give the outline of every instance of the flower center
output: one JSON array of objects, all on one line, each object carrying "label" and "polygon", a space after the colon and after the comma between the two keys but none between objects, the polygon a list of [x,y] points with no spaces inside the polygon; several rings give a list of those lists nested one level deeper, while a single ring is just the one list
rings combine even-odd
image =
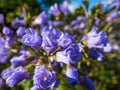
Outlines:
[{"label": "flower center", "polygon": [[47,79],[47,78],[44,74],[42,77],[43,82],[44,81],[48,80]]}]

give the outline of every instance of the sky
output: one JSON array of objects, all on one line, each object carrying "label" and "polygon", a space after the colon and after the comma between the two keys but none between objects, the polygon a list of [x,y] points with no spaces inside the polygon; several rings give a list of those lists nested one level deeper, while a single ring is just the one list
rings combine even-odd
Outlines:
[{"label": "sky", "polygon": [[[71,1],[71,4],[69,5],[69,7],[71,11],[74,11],[75,8],[78,8],[81,5],[81,3],[83,0],[70,0]],[[108,0],[89,0],[89,2],[90,4],[89,4],[89,11],[97,3],[99,3],[99,2],[104,2],[105,5],[105,2],[107,2]],[[49,6],[46,3],[42,3],[43,1],[46,1],[46,0],[37,0],[40,6],[40,8],[42,8],[43,10],[48,10],[49,9]],[[62,1],[62,0],[61,1]],[[63,0],[64,1],[64,0]],[[69,0],[68,0],[69,1]],[[42,3],[42,4],[41,3]]]},{"label": "sky", "polygon": [[[89,9],[90,9],[97,3],[102,2],[100,1],[105,2],[109,0],[89,0],[90,3],[89,6],[90,4]],[[72,6],[75,7],[79,7],[81,3],[82,0],[71,0]]]}]

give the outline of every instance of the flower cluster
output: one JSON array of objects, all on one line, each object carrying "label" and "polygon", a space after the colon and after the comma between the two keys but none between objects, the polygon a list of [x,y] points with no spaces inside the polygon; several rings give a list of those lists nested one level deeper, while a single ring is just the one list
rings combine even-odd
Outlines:
[{"label": "flower cluster", "polygon": [[10,87],[16,86],[15,85],[23,80],[28,78],[28,75],[27,70],[22,67],[18,67],[14,69],[10,69],[6,71],[2,72],[2,78],[6,80],[6,84]]},{"label": "flower cluster", "polygon": [[[109,38],[106,33],[105,30],[98,27],[99,25],[100,20],[95,18],[95,21],[93,25],[89,25],[92,23],[86,20],[88,20],[88,16],[84,16],[80,15],[74,18],[68,18],[73,16],[69,9],[69,5],[67,1],[65,1],[60,5],[56,3],[52,6],[50,8],[47,12],[44,11],[39,14],[33,21],[31,19],[31,26],[27,27],[27,22],[25,18],[26,14],[24,11],[20,17],[16,17],[11,24],[11,27],[5,26],[4,26],[1,34],[0,35],[0,62],[1,64],[5,63],[10,64],[10,67],[2,71],[1,75],[2,77],[6,82],[7,86],[12,87],[13,87],[22,81],[26,81],[30,79],[33,75],[33,85],[30,90],[43,90],[54,89],[58,87],[61,82],[60,77],[59,79],[60,74],[63,78],[65,78],[68,83],[69,84],[74,86],[76,85],[80,85],[87,89],[88,90],[95,90],[96,86],[92,80],[87,75],[88,73],[87,68],[82,68],[82,61],[88,60],[88,62],[90,58],[91,60],[104,61],[105,55],[105,53],[109,53],[113,51],[111,42],[109,42]],[[112,11],[104,23],[108,23],[120,16],[118,11]],[[4,17],[1,13],[0,16],[0,24],[4,24]],[[0,83],[4,81],[0,77]],[[113,12],[117,12],[118,13],[113,13]]]}]

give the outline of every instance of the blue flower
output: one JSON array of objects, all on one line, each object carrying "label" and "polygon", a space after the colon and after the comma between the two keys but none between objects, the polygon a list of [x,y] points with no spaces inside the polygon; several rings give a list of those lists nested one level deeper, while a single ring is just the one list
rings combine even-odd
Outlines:
[{"label": "blue flower", "polygon": [[[8,67],[10,68],[7,68],[3,70],[2,69],[1,76],[3,76],[4,74],[14,69],[13,67]],[[4,78],[6,78],[10,75],[5,75],[7,76],[4,76]],[[2,77],[2,78],[3,78],[3,77]]]},{"label": "blue flower", "polygon": [[16,32],[17,37],[21,38],[25,33],[25,28],[23,27],[19,27],[17,31]]},{"label": "blue flower", "polygon": [[42,43],[42,40],[40,36],[39,36],[37,31],[31,28],[28,28],[25,33],[26,34],[22,36],[24,37],[22,37],[21,42],[28,46],[31,46],[33,49],[38,50],[39,50]]},{"label": "blue flower", "polygon": [[88,51],[88,55],[94,59],[99,60],[97,61],[102,61],[104,57],[104,55],[95,49],[93,48]]},{"label": "blue flower", "polygon": [[9,48],[10,46],[14,46],[16,42],[15,39],[15,37],[14,39],[11,35],[11,37],[6,37],[5,44],[5,46]]},{"label": "blue flower", "polygon": [[111,43],[108,42],[108,44],[107,42],[103,49],[103,52],[111,52],[113,48],[112,47]]},{"label": "blue flower", "polygon": [[78,25],[82,22],[85,22],[86,21],[85,17],[81,16],[78,16],[76,19],[71,22],[71,25]]},{"label": "blue flower", "polygon": [[51,52],[56,49],[58,44],[57,40],[58,40],[62,33],[61,31],[55,29],[55,28],[51,26],[47,26],[45,27],[44,27],[41,33],[43,40],[42,44],[42,48],[47,52]]},{"label": "blue flower", "polygon": [[113,11],[112,10],[106,19],[107,22],[111,23],[115,20],[114,19],[120,18],[120,11],[114,10]]},{"label": "blue flower", "polygon": [[68,32],[72,31],[71,27],[69,25],[65,25],[64,27],[64,31],[65,30]]},{"label": "blue flower", "polygon": [[69,45],[74,43],[75,41],[74,37],[70,35],[67,33],[66,33],[62,35],[61,36],[58,41],[58,45],[62,46],[64,48],[68,47]]},{"label": "blue flower", "polygon": [[28,46],[23,46],[19,52],[19,54],[24,55],[27,57],[29,57],[34,56],[32,55],[34,54],[30,53],[29,48]]},{"label": "blue flower", "polygon": [[72,67],[69,68],[68,67],[65,73],[66,77],[66,80],[67,78],[68,83],[74,85],[79,84],[78,76],[78,72],[76,68]]},{"label": "blue flower", "polygon": [[38,15],[35,19],[35,24],[41,25],[45,25],[48,21],[48,17],[47,13],[43,11],[43,12]]},{"label": "blue flower", "polygon": [[120,0],[111,0],[107,2],[110,4],[111,6],[111,4],[116,7],[119,8],[120,8]]},{"label": "blue flower", "polygon": [[120,50],[120,46],[116,43],[114,44],[113,45],[113,50],[115,51],[119,51]]},{"label": "blue flower", "polygon": [[63,12],[66,16],[67,15],[71,12],[70,11],[68,7],[68,3],[69,2],[65,1],[60,5],[60,9],[62,13]]},{"label": "blue flower", "polygon": [[82,86],[88,90],[95,90],[96,87],[94,83],[89,77],[85,76],[81,76],[80,82]]},{"label": "blue flower", "polygon": [[3,23],[4,23],[4,18],[3,14],[0,13],[0,24]]},{"label": "blue flower", "polygon": [[73,30],[75,30],[79,29],[79,26],[81,25],[75,25],[73,28]]},{"label": "blue flower", "polygon": [[38,88],[46,89],[50,88],[54,88],[55,85],[57,80],[56,79],[56,73],[55,72],[48,69],[47,67],[43,66],[39,67],[41,66],[37,66],[35,70],[35,73],[33,79],[34,81],[34,85],[40,87]]},{"label": "blue flower", "polygon": [[79,60],[81,59],[81,51],[80,53],[79,48],[77,44],[72,44],[66,48],[61,50],[62,51],[58,51],[56,54],[56,58],[58,59],[55,59],[59,62],[60,62],[70,65],[70,64],[77,65]]},{"label": "blue flower", "polygon": [[48,11],[48,13],[54,15],[54,16],[58,16],[60,13],[60,11],[57,3],[56,2],[53,6],[52,5]]},{"label": "blue flower", "polygon": [[44,38],[43,37],[42,48],[47,52],[51,52],[57,48],[57,43],[50,38],[46,38],[48,37]]},{"label": "blue flower", "polygon": [[49,25],[54,26],[59,26],[64,24],[64,22],[62,21],[55,21],[49,20],[48,23]]},{"label": "blue flower", "polygon": [[85,25],[86,20],[85,17],[81,16],[78,16],[76,19],[71,22],[72,27],[73,25],[73,30],[78,30],[76,29],[80,30],[83,30],[85,28],[86,24]]},{"label": "blue flower", "polygon": [[26,56],[25,55],[21,55],[19,56],[15,56],[12,58],[10,60],[12,66],[25,65],[26,63]]},{"label": "blue flower", "polygon": [[3,29],[3,34],[9,37],[13,35],[13,30],[6,26],[4,26]]},{"label": "blue flower", "polygon": [[20,18],[21,18],[25,19],[26,15],[26,11],[23,11],[20,16]]},{"label": "blue flower", "polygon": [[96,18],[94,24],[95,26],[99,26],[100,20],[99,18]]},{"label": "blue flower", "polygon": [[28,74],[25,68],[21,67],[16,67],[18,68],[7,71],[6,72],[2,74],[2,78],[6,80],[6,84],[10,87],[13,87],[14,86],[23,80],[27,79],[28,78]]},{"label": "blue flower", "polygon": [[61,37],[62,32],[58,30],[57,30],[52,26],[45,26],[42,30],[41,34],[44,39],[46,36],[54,37],[52,38],[59,39],[60,35]]},{"label": "blue flower", "polygon": [[57,69],[56,70],[58,69],[58,65],[56,60],[52,57],[50,57],[50,64],[52,65],[53,69]]},{"label": "blue flower", "polygon": [[109,42],[105,32],[103,31],[102,31],[98,33],[98,28],[97,27],[93,27],[91,31],[85,36],[82,38],[83,39],[81,40],[86,42],[88,47],[91,48],[97,48],[102,49],[107,46],[107,45]]},{"label": "blue flower", "polygon": [[12,27],[16,29],[17,29],[21,26],[25,26],[26,25],[26,21],[24,19],[20,19],[17,17],[13,20],[12,25]]},{"label": "blue flower", "polygon": [[0,63],[6,63],[6,62],[8,59],[10,54],[10,50],[9,49],[5,47],[5,40],[4,39],[0,37]]}]

